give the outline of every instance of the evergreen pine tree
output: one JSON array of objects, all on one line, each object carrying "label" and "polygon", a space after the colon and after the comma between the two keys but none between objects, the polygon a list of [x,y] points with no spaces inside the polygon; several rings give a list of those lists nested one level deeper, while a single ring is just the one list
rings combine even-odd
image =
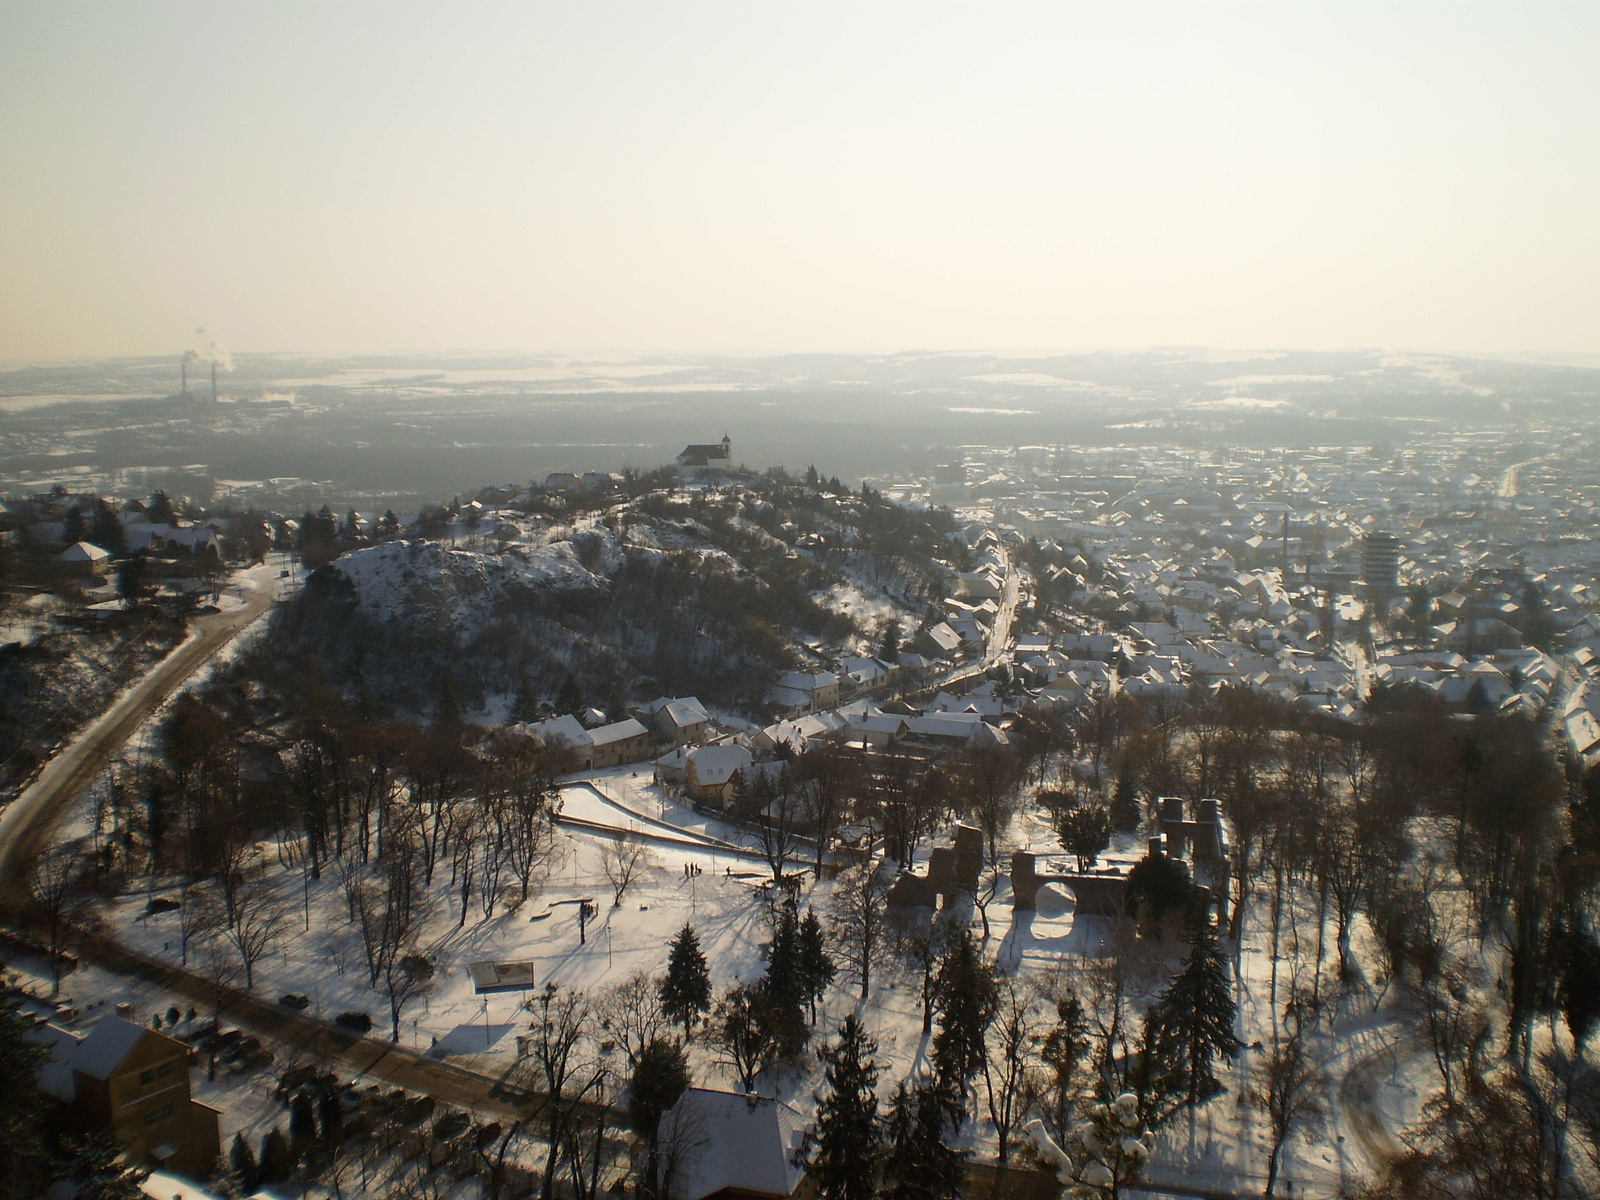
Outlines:
[{"label": "evergreen pine tree", "polygon": [[258,1164],[255,1153],[241,1132],[237,1132],[231,1146],[229,1154],[230,1171],[237,1191],[246,1195],[254,1193],[260,1181]]},{"label": "evergreen pine tree", "polygon": [[290,1141],[297,1151],[303,1151],[316,1137],[315,1111],[312,1099],[303,1092],[294,1096],[290,1103]]},{"label": "evergreen pine tree", "polygon": [[448,671],[441,672],[436,705],[436,723],[449,728],[454,728],[461,725],[463,718],[461,706],[452,680]]},{"label": "evergreen pine tree", "polygon": [[70,545],[83,540],[86,533],[86,524],[82,513],[79,507],[75,506],[67,512],[63,524],[62,540],[66,544]]},{"label": "evergreen pine tree", "polygon": [[661,979],[659,989],[664,1011],[674,1020],[682,1022],[686,1039],[690,1038],[694,1022],[711,1007],[711,989],[707,963],[692,925],[686,923],[671,945],[666,975]]},{"label": "evergreen pine tree", "polygon": [[570,714],[580,712],[585,706],[585,697],[577,679],[569,672],[565,677],[556,695],[555,706],[560,714]]},{"label": "evergreen pine tree", "polygon": [[966,1152],[947,1145],[958,1135],[966,1113],[956,1091],[935,1078],[924,1082],[912,1091],[902,1082],[894,1093],[886,1126],[887,1145],[883,1161],[883,1196],[888,1200],[951,1200],[960,1195],[964,1180]]},{"label": "evergreen pine tree", "polygon": [[175,511],[169,496],[164,490],[158,489],[151,497],[147,507],[146,516],[148,522],[155,524],[172,525],[175,521]]},{"label": "evergreen pine tree", "polygon": [[49,1158],[44,1138],[44,1119],[50,1108],[35,1082],[42,1067],[49,1061],[50,1052],[44,1045],[26,1040],[25,1035],[36,1023],[20,1009],[20,997],[0,993],[0,1077],[7,1079],[8,1095],[5,1103],[0,1103],[0,1197],[44,1195],[50,1186]]},{"label": "evergreen pine tree", "polygon": [[286,1181],[292,1173],[296,1158],[288,1141],[280,1129],[274,1128],[264,1136],[259,1161],[258,1178],[263,1185]]},{"label": "evergreen pine tree", "polygon": [[986,1060],[985,1036],[996,1012],[997,994],[992,965],[984,962],[977,943],[969,931],[962,931],[941,960],[935,982],[935,1003],[940,1027],[933,1040],[933,1060],[940,1079],[966,1097],[973,1077]]},{"label": "evergreen pine tree", "polygon": [[[1216,1059],[1233,1057],[1240,1045],[1234,1034],[1237,1008],[1229,981],[1228,965],[1213,927],[1200,921],[1189,940],[1190,949],[1182,967],[1152,1008],[1146,1023],[1151,1032],[1146,1053],[1149,1085],[1172,1095],[1191,1108],[1224,1090],[1212,1069]],[[1165,1073],[1167,1080],[1155,1078]]]},{"label": "evergreen pine tree", "polygon": [[647,1141],[646,1193],[653,1196],[659,1193],[659,1128],[662,1115],[675,1104],[690,1083],[687,1059],[681,1047],[664,1038],[653,1038],[642,1051],[629,1084],[628,1097],[629,1124]]},{"label": "evergreen pine tree", "polygon": [[836,975],[836,966],[827,949],[827,939],[821,921],[810,907],[800,924],[798,936],[798,953],[804,997],[810,1009],[812,1024],[816,1019],[816,1005]]},{"label": "evergreen pine tree", "polygon": [[66,1185],[61,1193],[91,1200],[148,1200],[142,1185],[150,1174],[149,1170],[131,1163],[108,1131],[101,1130],[92,1133],[82,1141],[69,1141],[67,1147],[71,1156],[58,1172],[60,1182]]},{"label": "evergreen pine tree", "polygon": [[781,904],[774,913],[773,937],[768,952],[767,972],[762,984],[763,991],[775,1002],[786,1007],[798,1007],[803,1003],[804,997],[800,951],[799,922],[793,905]]},{"label": "evergreen pine tree", "polygon": [[1131,833],[1137,832],[1142,819],[1142,815],[1132,776],[1126,770],[1117,777],[1110,808],[1110,817],[1113,828],[1120,832]]},{"label": "evergreen pine tree", "polygon": [[1074,1094],[1076,1077],[1089,1047],[1087,1019],[1081,1004],[1071,992],[1056,1000],[1056,1023],[1045,1036],[1040,1047],[1040,1056],[1050,1073],[1050,1082],[1046,1097],[1040,1107],[1051,1135],[1059,1140],[1066,1137],[1072,1125]]},{"label": "evergreen pine tree", "polygon": [[826,1065],[827,1094],[819,1096],[815,1133],[806,1167],[821,1200],[869,1200],[874,1194],[875,1167],[881,1152],[881,1135],[876,1088],[878,1069],[872,1058],[877,1048],[853,1014],[848,1014],[840,1027],[838,1044],[824,1049],[821,1056]]},{"label": "evergreen pine tree", "polygon": [[511,712],[512,721],[523,723],[533,723],[539,721],[539,696],[530,679],[524,679],[517,693]]},{"label": "evergreen pine tree", "polygon": [[879,649],[878,657],[882,661],[892,665],[897,662],[900,650],[900,625],[898,620],[890,619],[885,624]]},{"label": "evergreen pine tree", "polygon": [[331,1091],[322,1091],[317,1103],[318,1122],[322,1141],[329,1147],[337,1147],[344,1137],[343,1121],[344,1113],[337,1094]]},{"label": "evergreen pine tree", "polygon": [[90,532],[90,541],[108,551],[115,557],[123,557],[127,551],[127,542],[124,527],[117,514],[108,502],[102,499],[97,502],[94,509],[93,522]]}]

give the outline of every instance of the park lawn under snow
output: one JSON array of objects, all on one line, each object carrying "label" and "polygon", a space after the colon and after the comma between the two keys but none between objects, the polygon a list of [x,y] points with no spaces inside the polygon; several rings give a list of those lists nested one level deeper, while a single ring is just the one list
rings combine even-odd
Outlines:
[{"label": "park lawn under snow", "polygon": [[[402,1018],[402,1042],[496,1077],[515,1061],[515,1034],[528,1026],[520,994],[476,996],[466,969],[473,961],[533,961],[537,980],[595,994],[641,971],[654,976],[664,971],[669,941],[686,922],[697,928],[718,993],[734,980],[754,981],[764,970],[767,866],[752,852],[735,853],[712,845],[651,844],[654,865],[616,907],[602,867],[603,835],[569,829],[562,831],[560,852],[528,904],[485,920],[474,897],[462,926],[459,894],[450,891],[448,863],[434,876],[433,911],[421,943],[439,964],[432,991],[407,1005]],[[348,925],[335,869],[306,887],[300,871],[277,869],[275,847],[267,844],[270,878],[294,909],[277,948],[257,965],[255,993],[269,997],[296,991],[312,998],[311,1014],[327,1019],[351,1009],[372,1014],[374,1039],[391,1035],[387,999],[368,986],[359,937]],[[1151,1174],[1157,1180],[1251,1190],[1264,1178],[1266,1131],[1260,1112],[1237,1101],[1262,1050],[1248,1048],[1221,1075],[1229,1088],[1191,1122],[1180,1114],[1162,1134]],[[1395,1012],[1370,1013],[1371,1000],[1350,1002],[1333,1035],[1315,1035],[1329,1066],[1328,1122],[1310,1123],[1291,1139],[1283,1176],[1305,1194],[1331,1194],[1342,1177],[1358,1177],[1367,1167],[1360,1150],[1345,1139],[1336,1084],[1350,1067],[1396,1043]],[[1006,972],[1041,981],[1104,953],[1115,939],[1106,920],[1074,916],[1067,897],[1042,895],[1039,911],[1014,920],[1005,884],[988,908],[991,954]],[[840,978],[822,1005],[813,1045],[829,1035],[846,1013],[856,1011],[878,1043],[882,1095],[923,1067],[926,1054],[916,982],[891,963],[881,969],[865,1002],[854,980]],[[578,784],[564,790],[564,810],[572,816],[675,838],[740,840],[740,832],[664,797],[645,777],[623,767],[597,777],[606,799]],[[1270,1041],[1270,964],[1264,930],[1248,921],[1237,986],[1245,1044]],[[132,946],[176,963],[179,928],[176,915],[142,916],[148,893],[141,884],[113,905],[108,918]],[[1395,1128],[1413,1119],[1432,1082],[1423,1060],[1403,1053],[1399,1069],[1368,1070],[1377,1107]],[[777,1069],[761,1085],[806,1111],[821,1079],[817,1063],[809,1056],[799,1069]],[[697,1084],[734,1088],[734,1075],[697,1035],[690,1057]],[[826,916],[835,884],[808,876],[800,902]],[[600,910],[580,945],[576,901],[593,898]],[[981,1118],[970,1129],[971,1144],[992,1147],[992,1131]],[[1017,833],[1043,845],[1043,826],[1025,817]],[[1175,968],[1183,947],[1145,947]],[[203,965],[208,951],[191,951],[191,967]],[[1279,1008],[1289,986],[1280,963]],[[685,864],[699,864],[701,875],[685,876]],[[1133,853],[1131,841],[1113,851]]]}]

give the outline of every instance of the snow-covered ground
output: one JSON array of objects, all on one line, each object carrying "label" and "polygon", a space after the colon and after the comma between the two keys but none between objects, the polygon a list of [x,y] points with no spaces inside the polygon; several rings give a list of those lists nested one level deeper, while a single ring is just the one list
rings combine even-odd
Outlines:
[{"label": "snow-covered ground", "polygon": [[[515,1061],[515,1033],[528,1025],[519,994],[476,996],[466,969],[474,961],[532,961],[538,986],[550,982],[595,995],[641,971],[654,976],[664,971],[669,941],[686,922],[695,926],[712,969],[714,990],[761,975],[767,926],[766,867],[754,854],[724,848],[741,840],[740,831],[680,806],[633,769],[619,768],[572,784],[563,791],[564,811],[583,820],[704,841],[702,845],[651,843],[651,867],[616,907],[601,862],[606,836],[568,827],[547,874],[528,903],[485,920],[473,899],[462,924],[459,896],[451,893],[446,863],[435,878],[432,912],[422,942],[439,964],[432,991],[404,1010],[402,1042],[496,1077]],[[1349,1001],[1330,1034],[1313,1035],[1328,1072],[1325,1119],[1308,1123],[1291,1138],[1282,1175],[1300,1195],[1328,1195],[1369,1168],[1340,1105],[1340,1081],[1356,1066],[1381,1119],[1397,1129],[1413,1119],[1433,1083],[1426,1060],[1408,1052],[1391,1057],[1402,1028],[1392,1007],[1371,1013],[1371,997]],[[1239,1101],[1271,1035],[1271,966],[1262,921],[1253,913],[1239,958],[1238,994],[1245,1051],[1221,1074],[1228,1089],[1192,1122],[1180,1114],[1162,1134],[1150,1175],[1157,1180],[1246,1192],[1261,1188],[1268,1138],[1261,1111]],[[271,879],[294,909],[288,932],[257,969],[256,993],[266,997],[297,991],[311,998],[310,1014],[327,1018],[352,1009],[372,1014],[375,1039],[389,1036],[388,1002],[367,984],[358,936],[348,925],[335,871],[308,883],[297,870],[274,870]],[[988,907],[991,953],[1006,972],[1040,983],[1062,974],[1070,979],[1117,941],[1107,920],[1074,915],[1068,897],[1043,893],[1038,913],[1013,914],[1005,884]],[[848,1012],[856,1012],[877,1042],[884,1092],[921,1069],[926,1055],[916,981],[893,962],[881,968],[865,1001],[851,981],[840,979],[822,1006],[816,1037],[827,1037]],[[143,916],[148,892],[141,886],[112,904],[108,920],[137,950],[176,961],[179,939],[176,915]],[[226,1136],[241,1125],[256,1134],[279,1115],[238,1088],[224,1097]],[[763,1079],[763,1087],[805,1107],[821,1082],[816,1062]],[[690,1052],[695,1079],[713,1086],[735,1086],[732,1072],[698,1039]],[[1150,975],[1149,999],[1182,957],[1181,944],[1143,948],[1160,968]],[[826,917],[836,883],[808,877],[800,901]],[[600,911],[580,942],[577,900],[594,899]],[[1016,830],[1020,840],[1044,843],[1043,823],[1026,818]],[[981,1116],[970,1133],[979,1148],[993,1136]],[[1277,996],[1280,1012],[1288,985],[1281,961]],[[1112,853],[1134,853],[1131,841]]]}]

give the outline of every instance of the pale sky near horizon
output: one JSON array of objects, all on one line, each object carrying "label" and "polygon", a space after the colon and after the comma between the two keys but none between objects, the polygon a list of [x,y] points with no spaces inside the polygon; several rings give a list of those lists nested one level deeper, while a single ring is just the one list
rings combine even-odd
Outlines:
[{"label": "pale sky near horizon", "polygon": [[1177,345],[1600,353],[1600,5],[1199,3],[994,6],[843,4],[37,4],[0,0],[0,360],[178,352],[207,324],[237,350],[338,352],[582,349],[871,351],[1027,347],[1067,350]]}]

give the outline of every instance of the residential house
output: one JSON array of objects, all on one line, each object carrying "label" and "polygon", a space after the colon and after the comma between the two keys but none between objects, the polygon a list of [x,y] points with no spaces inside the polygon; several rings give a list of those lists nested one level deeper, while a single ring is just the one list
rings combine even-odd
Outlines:
[{"label": "residential house", "polygon": [[700,742],[707,736],[710,726],[710,716],[696,697],[667,698],[661,697],[651,702],[640,714],[640,719],[651,726],[657,734],[672,741],[677,746]]},{"label": "residential house", "polygon": [[941,621],[928,627],[920,636],[918,643],[920,647],[932,657],[947,657],[956,653],[962,645],[962,637],[947,622]]},{"label": "residential house", "polygon": [[649,731],[637,719],[630,718],[588,731],[590,744],[585,753],[585,769],[596,769],[639,761],[649,757],[652,739]]},{"label": "residential house", "polygon": [[738,787],[742,778],[753,767],[753,756],[747,748],[736,743],[722,743],[694,748],[685,757],[685,790],[693,801],[723,807]]},{"label": "residential house", "polygon": [[99,546],[82,541],[70,545],[56,556],[56,561],[69,573],[82,576],[97,576],[103,574],[109,567],[112,558],[111,553]]},{"label": "residential house", "polygon": [[800,672],[789,672],[780,677],[773,691],[773,700],[794,707],[804,707],[813,711],[830,708],[838,704],[840,699],[840,678],[831,672],[804,673]]},{"label": "residential house", "polygon": [[67,1104],[71,1123],[84,1131],[108,1130],[134,1163],[163,1167],[198,1178],[208,1178],[220,1152],[220,1111],[192,1097],[189,1070],[190,1046],[166,1034],[142,1027],[112,1013],[98,1019],[85,1038],[53,1025],[35,1031],[29,1038],[50,1046],[53,1060],[41,1071],[40,1084],[44,1091]]},{"label": "residential house", "polygon": [[673,1149],[679,1161],[671,1182],[671,1200],[788,1200],[797,1193],[805,1176],[800,1155],[809,1126],[800,1112],[788,1103],[757,1095],[690,1087],[662,1117],[658,1129],[658,1142]]},{"label": "residential house", "polygon": [[593,770],[642,760],[650,756],[652,739],[649,730],[633,717],[587,730],[577,716],[569,714],[530,726],[530,732],[546,742],[558,742],[573,749],[582,770]]}]

